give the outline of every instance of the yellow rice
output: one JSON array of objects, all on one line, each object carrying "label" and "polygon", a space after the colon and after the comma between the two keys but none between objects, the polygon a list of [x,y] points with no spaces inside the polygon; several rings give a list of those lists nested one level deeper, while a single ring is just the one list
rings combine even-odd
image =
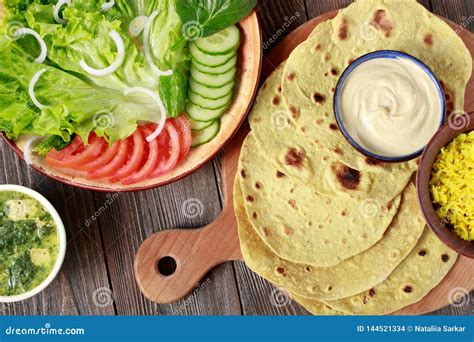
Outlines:
[{"label": "yellow rice", "polygon": [[452,226],[454,230],[462,239],[470,241],[474,240],[474,131],[467,134],[461,134],[447,146],[443,148],[435,161],[432,172],[430,184],[431,193],[433,202],[436,206],[438,216]]}]

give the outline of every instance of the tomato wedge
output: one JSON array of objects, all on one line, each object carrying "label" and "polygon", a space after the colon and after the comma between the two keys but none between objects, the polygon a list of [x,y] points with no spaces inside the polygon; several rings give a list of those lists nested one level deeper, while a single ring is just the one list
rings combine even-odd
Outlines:
[{"label": "tomato wedge", "polygon": [[[159,151],[158,143],[157,138],[148,143],[148,157],[145,163],[139,171],[127,178],[122,181],[122,184],[127,185],[138,183],[147,179],[150,174],[155,170],[158,159]],[[151,135],[155,129],[150,129],[152,128],[145,126],[141,128],[141,129],[145,137]]]},{"label": "tomato wedge", "polygon": [[84,165],[77,168],[77,170],[84,171],[96,170],[101,167],[106,165],[112,161],[117,154],[119,149],[119,142],[115,142],[111,147],[107,147],[104,153],[95,160],[94,161]]},{"label": "tomato wedge", "polygon": [[180,146],[181,148],[180,153],[179,160],[183,160],[189,153],[191,148],[192,142],[192,136],[191,125],[189,121],[183,113],[178,118],[171,120],[173,124],[178,131],[180,136]]},{"label": "tomato wedge", "polygon": [[109,177],[119,170],[125,163],[127,159],[129,152],[129,145],[127,140],[119,141],[119,147],[117,153],[110,163],[95,170],[92,170],[87,173],[87,178],[92,179],[97,179]]},{"label": "tomato wedge", "polygon": [[81,152],[63,159],[64,160],[58,160],[51,158],[46,157],[46,161],[52,166],[60,168],[67,168],[76,169],[81,166],[85,164],[89,163],[95,160],[98,156],[102,154],[103,150],[107,143],[102,139],[93,134],[90,139],[90,144]]},{"label": "tomato wedge", "polygon": [[68,146],[63,149],[59,151],[53,149],[49,152],[47,156],[50,158],[57,160],[62,160],[71,156],[76,152],[76,150],[83,145],[82,139],[77,135],[76,135],[73,140]]},{"label": "tomato wedge", "polygon": [[90,179],[107,179],[113,183],[121,182],[125,185],[135,184],[150,178],[156,178],[174,169],[179,161],[184,159],[190,152],[192,141],[191,124],[183,113],[178,118],[167,120],[163,132],[151,142],[147,142],[145,138],[150,135],[156,128],[156,124],[150,124],[139,127],[131,137],[117,142],[110,147],[105,140],[93,133],[89,136],[89,145],[85,145],[80,137],[76,135],[70,145],[61,151],[51,150],[46,157],[46,163],[68,175],[84,177]]},{"label": "tomato wedge", "polygon": [[108,180],[113,183],[120,181],[125,178],[131,175],[138,170],[141,165],[142,161],[144,157],[145,145],[144,138],[142,134],[140,129],[137,129],[133,135],[133,151],[126,165],[119,170],[114,173]]},{"label": "tomato wedge", "polygon": [[157,167],[150,177],[155,178],[173,169],[176,165],[179,159],[181,150],[180,145],[180,136],[177,130],[173,124],[169,121],[166,122],[165,129],[167,134],[161,133],[158,139],[160,150],[167,151],[167,155],[162,155],[158,162]]}]

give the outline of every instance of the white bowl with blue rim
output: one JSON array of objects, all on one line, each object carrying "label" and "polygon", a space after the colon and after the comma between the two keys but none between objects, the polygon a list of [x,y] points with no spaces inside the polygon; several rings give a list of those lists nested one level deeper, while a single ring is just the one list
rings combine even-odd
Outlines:
[{"label": "white bowl with blue rim", "polygon": [[[421,146],[415,150],[398,155],[394,155],[394,153],[384,153],[376,152],[363,143],[359,133],[362,129],[355,132],[353,128],[351,134],[350,120],[362,121],[354,116],[350,117],[351,113],[343,113],[342,107],[348,108],[347,103],[344,107],[341,103],[341,99],[347,86],[348,80],[355,70],[360,70],[364,66],[368,67],[368,62],[374,63],[374,60],[387,59],[408,62],[416,69],[422,73],[418,74],[429,83],[432,97],[439,112],[433,113],[434,119],[428,123],[433,131],[429,138],[431,138],[442,126],[446,118],[446,103],[444,91],[440,83],[431,69],[424,63],[420,60],[406,53],[392,50],[380,50],[362,56],[349,65],[342,74],[336,86],[334,98],[334,111],[337,123],[342,133],[348,142],[358,151],[368,157],[381,161],[394,163],[407,161],[420,156],[430,139],[427,137]],[[408,140],[403,138],[404,130],[402,129],[394,134],[400,134],[401,143]],[[374,77],[369,74],[368,79]],[[383,149],[390,149],[386,145]],[[392,75],[385,75],[388,78]],[[372,94],[374,97],[378,94]]]}]

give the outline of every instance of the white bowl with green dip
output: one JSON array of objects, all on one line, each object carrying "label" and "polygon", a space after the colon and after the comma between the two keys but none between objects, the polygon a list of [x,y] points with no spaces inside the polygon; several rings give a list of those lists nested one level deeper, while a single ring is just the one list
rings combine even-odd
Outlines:
[{"label": "white bowl with green dip", "polygon": [[0,185],[0,302],[5,303],[17,302],[33,297],[48,287],[58,274],[64,261],[66,246],[66,235],[63,223],[58,213],[49,201],[39,193],[26,187],[15,185]]}]

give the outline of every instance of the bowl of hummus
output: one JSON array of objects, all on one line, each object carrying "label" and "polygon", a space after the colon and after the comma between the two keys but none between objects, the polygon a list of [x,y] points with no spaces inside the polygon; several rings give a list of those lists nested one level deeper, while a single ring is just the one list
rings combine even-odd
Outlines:
[{"label": "bowl of hummus", "polygon": [[367,54],[357,59],[342,73],[335,90],[334,111],[340,130],[351,145],[360,152],[369,157],[387,162],[403,162],[420,156],[427,144],[443,124],[445,120],[446,105],[444,93],[441,85],[432,71],[420,60],[403,52],[388,50],[383,50]]}]

